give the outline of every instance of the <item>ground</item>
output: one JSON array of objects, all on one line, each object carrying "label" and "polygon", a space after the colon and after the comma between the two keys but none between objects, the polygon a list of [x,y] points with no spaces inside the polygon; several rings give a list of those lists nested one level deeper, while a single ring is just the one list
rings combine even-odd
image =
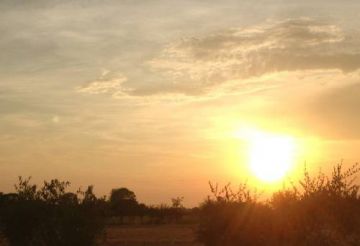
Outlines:
[{"label": "ground", "polygon": [[124,245],[129,246],[164,246],[172,245],[185,246],[200,246],[202,245],[196,242],[196,237],[195,233],[196,227],[192,225],[152,225],[150,226],[116,226],[108,227],[106,231],[106,239],[102,246],[120,246]]},{"label": "ground", "polygon": [[[106,228],[102,241],[101,246],[169,246],[173,245],[180,246],[201,246],[203,245],[196,242],[196,233],[195,235],[196,226],[192,225],[171,225],[168,224],[164,225],[151,225],[117,226],[110,226]],[[0,238],[0,246],[6,246],[7,244]]]}]

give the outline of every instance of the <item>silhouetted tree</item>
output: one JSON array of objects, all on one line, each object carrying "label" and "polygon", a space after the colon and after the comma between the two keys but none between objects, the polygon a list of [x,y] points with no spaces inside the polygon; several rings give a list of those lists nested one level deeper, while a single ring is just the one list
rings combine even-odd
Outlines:
[{"label": "silhouetted tree", "polygon": [[171,220],[174,222],[178,223],[181,217],[184,215],[185,209],[183,205],[183,203],[184,197],[176,197],[171,199],[172,205],[169,212],[170,212]]},{"label": "silhouetted tree", "polygon": [[15,188],[17,193],[6,196],[2,200],[1,216],[3,223],[3,231],[11,246],[43,246],[95,245],[97,237],[102,231],[104,225],[103,215],[104,213],[103,208],[104,200],[96,198],[94,194],[91,186],[84,192],[73,193],[65,192],[70,182],[64,182],[54,179],[49,182],[45,181],[42,187],[38,189],[37,186],[30,183],[30,178],[26,179],[19,177],[19,181]]},{"label": "silhouetted tree", "polygon": [[132,191],[126,188],[117,188],[119,189],[114,189],[111,191],[110,200],[110,207],[114,215],[119,216],[122,220],[124,216],[133,216],[137,214],[139,208],[135,193]]}]

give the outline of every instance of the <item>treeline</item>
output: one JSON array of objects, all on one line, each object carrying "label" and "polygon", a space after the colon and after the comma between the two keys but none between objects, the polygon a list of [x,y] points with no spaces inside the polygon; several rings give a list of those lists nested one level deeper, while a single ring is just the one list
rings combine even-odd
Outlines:
[{"label": "treeline", "polygon": [[358,164],[347,170],[343,170],[341,164],[336,166],[329,177],[320,172],[317,176],[311,176],[305,168],[303,180],[296,184],[291,184],[290,188],[279,191],[273,194],[271,198],[266,201],[260,201],[257,193],[250,190],[246,185],[242,185],[235,191],[228,185],[222,188],[215,185],[210,185],[213,196],[208,198],[200,207],[201,214],[198,234],[199,240],[207,246],[316,246],[360,246],[360,208],[359,185],[355,184],[356,179],[355,174],[359,172]]},{"label": "treeline", "polygon": [[246,184],[241,185],[234,191],[229,184],[222,188],[210,183],[211,195],[196,209],[185,209],[182,205],[182,198],[174,198],[171,205],[148,206],[137,201],[135,193],[127,188],[113,189],[109,197],[95,197],[92,186],[74,193],[68,191],[69,183],[56,180],[47,181],[40,187],[32,184],[30,179],[19,178],[15,193],[7,194],[0,194],[0,232],[7,240],[11,246],[87,246],[96,245],[105,237],[104,228],[110,224],[149,223],[155,224],[164,223],[177,223],[183,221],[184,217],[189,216],[196,219],[191,222],[198,225],[197,233],[199,241],[207,246],[360,246],[360,202],[359,187],[356,183],[356,175],[359,171],[358,164],[344,171],[341,164],[334,167],[332,174],[327,176],[320,172],[315,176],[311,176],[305,168],[303,180],[275,193],[267,200],[260,199],[259,194],[248,188]]},{"label": "treeline", "polygon": [[16,192],[7,194],[0,193],[0,236],[5,237],[11,246],[31,246],[59,246],[81,245],[88,246],[95,245],[102,239],[105,226],[111,224],[139,223],[144,224],[178,223],[183,216],[193,213],[193,210],[187,209],[182,205],[183,197],[172,198],[172,205],[162,204],[155,206],[148,206],[137,201],[135,193],[127,188],[121,188],[113,189],[109,197],[96,197],[93,191],[93,186],[89,186],[84,190],[79,189],[76,193],[67,191],[71,183],[57,180],[45,181],[41,187],[31,183],[31,179],[19,177],[19,181],[15,186]]}]

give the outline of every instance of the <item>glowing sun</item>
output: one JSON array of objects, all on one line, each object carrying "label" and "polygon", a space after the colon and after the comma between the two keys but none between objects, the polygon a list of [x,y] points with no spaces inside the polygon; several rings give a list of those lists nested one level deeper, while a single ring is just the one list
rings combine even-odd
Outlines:
[{"label": "glowing sun", "polygon": [[248,143],[248,161],[250,170],[256,178],[264,182],[271,183],[282,180],[287,174],[294,164],[294,157],[296,144],[295,139],[289,136],[267,133],[255,130],[247,130],[245,136],[246,140]]}]

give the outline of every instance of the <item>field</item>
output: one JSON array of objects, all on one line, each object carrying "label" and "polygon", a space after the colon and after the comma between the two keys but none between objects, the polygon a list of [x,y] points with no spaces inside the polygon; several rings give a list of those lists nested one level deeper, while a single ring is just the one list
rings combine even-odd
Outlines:
[{"label": "field", "polygon": [[108,227],[105,234],[105,241],[101,246],[146,246],[144,245],[153,246],[164,246],[168,245],[189,246],[199,246],[203,245],[196,242],[196,238],[195,231],[196,227],[192,225],[150,225],[148,226],[116,226]]},{"label": "field", "polygon": [[[196,240],[195,229],[197,228],[193,225],[149,225],[147,226],[139,225],[137,226],[112,226],[107,228],[105,232],[104,237],[102,241],[101,246],[169,246],[173,245],[180,246],[202,246],[202,244],[197,243]],[[6,246],[7,244],[0,239],[0,246]]]}]

